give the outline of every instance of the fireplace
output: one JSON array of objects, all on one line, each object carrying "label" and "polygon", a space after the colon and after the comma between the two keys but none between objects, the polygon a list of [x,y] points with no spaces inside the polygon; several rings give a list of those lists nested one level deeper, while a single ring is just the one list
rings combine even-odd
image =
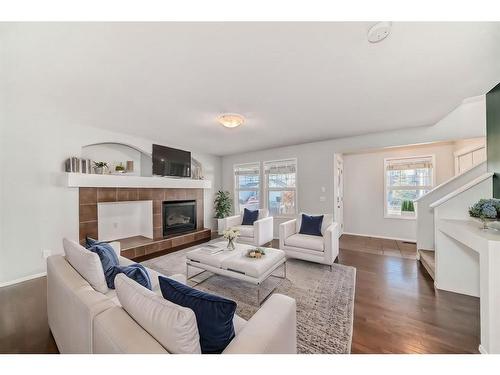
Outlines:
[{"label": "fireplace", "polygon": [[163,223],[163,236],[165,237],[173,234],[177,234],[189,231],[195,230],[197,226],[196,217],[197,210],[196,209],[196,200],[184,200],[182,201],[164,201],[162,205]]}]

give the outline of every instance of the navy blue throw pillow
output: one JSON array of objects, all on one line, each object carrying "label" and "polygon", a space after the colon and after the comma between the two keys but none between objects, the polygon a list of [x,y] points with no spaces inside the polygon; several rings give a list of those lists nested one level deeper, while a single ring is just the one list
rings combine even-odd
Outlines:
[{"label": "navy blue throw pillow", "polygon": [[301,225],[299,233],[302,234],[318,236],[322,236],[321,230],[323,218],[323,215],[319,216],[311,216],[303,214],[302,213],[302,218]]},{"label": "navy blue throw pillow", "polygon": [[97,240],[87,236],[86,239],[85,249],[86,247],[87,249],[91,247],[96,244],[101,243]]},{"label": "navy blue throw pillow", "polygon": [[136,263],[128,266],[114,266],[105,273],[105,277],[109,289],[115,289],[114,281],[117,274],[122,273],[131,279],[135,281],[146,288],[150,290],[152,289],[151,281],[148,273],[146,269],[140,264]]},{"label": "navy blue throw pillow", "polygon": [[110,244],[101,242],[101,243],[96,242],[92,246],[88,248],[88,250],[97,254],[100,259],[105,273],[110,268],[119,265],[119,260],[113,248]]},{"label": "navy blue throw pillow", "polygon": [[159,276],[159,282],[161,291],[164,298],[178,305],[192,309],[195,314],[200,338],[200,344],[202,353],[207,354],[220,354],[232,340],[235,335],[233,319],[237,304],[233,301],[195,289],[171,279],[165,277]]},{"label": "navy blue throw pillow", "polygon": [[110,244],[106,242],[100,242],[89,237],[86,237],[86,246],[89,251],[96,253],[99,257],[103,268],[106,281],[108,288],[115,289],[114,282],[115,276],[120,273],[124,273],[128,277],[134,280],[143,286],[151,290],[152,289],[151,282],[149,275],[145,268],[140,264],[134,264],[127,266],[120,266],[118,257]]},{"label": "navy blue throw pillow", "polygon": [[242,223],[242,225],[253,225],[256,220],[258,219],[259,211],[257,210],[252,211],[245,208],[244,211]]}]

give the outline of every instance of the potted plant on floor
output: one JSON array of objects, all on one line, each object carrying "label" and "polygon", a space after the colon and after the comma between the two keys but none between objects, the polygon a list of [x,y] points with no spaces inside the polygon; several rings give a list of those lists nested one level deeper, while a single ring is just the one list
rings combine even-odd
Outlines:
[{"label": "potted plant on floor", "polygon": [[401,215],[404,216],[414,216],[415,214],[414,204],[413,201],[409,200],[403,200],[401,208]]},{"label": "potted plant on floor", "polygon": [[214,202],[214,208],[218,224],[218,231],[219,235],[222,235],[224,230],[226,229],[224,223],[223,219],[227,217],[231,214],[232,210],[232,201],[230,197],[230,192],[226,191],[219,190],[216,195]]}]

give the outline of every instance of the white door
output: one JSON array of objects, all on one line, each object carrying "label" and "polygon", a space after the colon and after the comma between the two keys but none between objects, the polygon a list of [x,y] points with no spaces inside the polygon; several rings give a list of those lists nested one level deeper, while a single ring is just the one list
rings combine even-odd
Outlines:
[{"label": "white door", "polygon": [[343,171],[343,159],[342,154],[334,154],[334,215],[334,219],[339,225],[339,236],[343,233],[344,228],[343,217],[343,205],[344,199],[343,194],[344,190]]}]

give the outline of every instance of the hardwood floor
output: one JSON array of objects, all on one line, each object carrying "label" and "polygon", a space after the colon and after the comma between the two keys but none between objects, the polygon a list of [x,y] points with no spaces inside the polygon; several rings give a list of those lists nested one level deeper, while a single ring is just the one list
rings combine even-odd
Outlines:
[{"label": "hardwood floor", "polygon": [[340,246],[342,249],[362,252],[373,254],[393,256],[411,259],[416,259],[417,253],[416,243],[387,239],[343,234],[340,239]]},{"label": "hardwood floor", "polygon": [[14,285],[0,288],[0,353],[58,353],[58,349],[50,331],[47,320],[47,309],[46,298],[47,294],[46,277],[42,277]]},{"label": "hardwood floor", "polygon": [[479,299],[472,297],[441,291],[435,291],[432,279],[418,261],[398,257],[377,255],[341,249],[338,263],[353,266],[357,268],[354,316],[354,326],[352,346],[352,353],[477,353],[480,340]]},{"label": "hardwood floor", "polygon": [[[477,353],[479,342],[479,299],[442,291],[436,292],[433,287],[433,281],[416,260],[378,254],[341,248],[338,263],[354,266],[357,270],[352,353]],[[0,288],[0,353],[57,353],[57,348],[48,327],[46,309],[46,278],[41,278],[8,287]]]}]

